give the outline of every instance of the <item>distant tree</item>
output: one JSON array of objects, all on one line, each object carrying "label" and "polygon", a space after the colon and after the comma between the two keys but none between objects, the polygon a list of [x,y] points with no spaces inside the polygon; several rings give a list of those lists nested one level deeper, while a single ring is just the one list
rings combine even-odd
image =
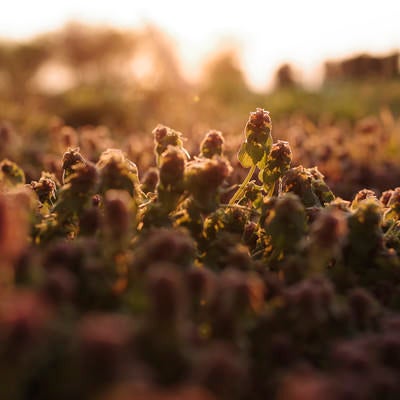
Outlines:
[{"label": "distant tree", "polygon": [[275,87],[278,88],[291,88],[299,85],[295,77],[295,73],[292,66],[287,63],[280,65],[276,72],[275,77]]},{"label": "distant tree", "polygon": [[186,86],[180,67],[180,62],[175,51],[173,44],[169,41],[167,36],[155,26],[149,25],[142,34],[141,38],[142,38],[144,47],[151,53],[154,58],[153,60],[156,64],[155,71],[157,75],[156,79],[161,87],[165,87],[182,88]]},{"label": "distant tree", "polygon": [[32,90],[31,84],[36,73],[43,63],[47,60],[49,53],[46,43],[39,40],[33,40],[28,42],[12,43],[4,43],[0,45],[0,72],[3,77],[3,89],[8,95],[17,100],[23,99],[30,90]]},{"label": "distant tree", "polygon": [[131,32],[121,32],[113,28],[88,26],[73,22],[66,25],[63,29],[56,33],[52,33],[48,34],[53,44],[53,54],[55,58],[61,61],[73,71],[76,77],[77,85],[97,82],[95,83],[111,81],[115,84],[118,79],[122,76],[121,71],[129,61],[137,43],[137,38],[135,34]]},{"label": "distant tree", "polygon": [[206,66],[203,78],[203,84],[204,90],[215,96],[222,101],[228,103],[234,103],[241,99],[242,96],[249,95],[250,91],[246,83],[244,74],[241,68],[240,68],[237,56],[233,51],[228,51],[221,53]]}]

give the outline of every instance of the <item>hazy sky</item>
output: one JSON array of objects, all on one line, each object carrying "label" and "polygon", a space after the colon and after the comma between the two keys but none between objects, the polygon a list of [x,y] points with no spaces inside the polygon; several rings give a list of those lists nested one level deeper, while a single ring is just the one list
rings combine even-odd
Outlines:
[{"label": "hazy sky", "polygon": [[0,0],[1,7],[0,18],[0,37],[24,38],[37,33],[54,29],[71,20],[78,20],[94,23],[105,23],[125,27],[139,27],[149,23],[155,24],[168,34],[174,43],[188,75],[196,76],[206,55],[213,54],[222,45],[232,43],[238,45],[243,67],[247,73],[249,81],[254,85],[265,86],[278,64],[286,61],[295,63],[304,73],[307,80],[317,73],[315,68],[325,59],[345,56],[353,52],[368,51],[374,53],[381,53],[400,48],[400,0],[337,0],[333,1],[315,0],[263,0],[229,1],[207,0],[196,1],[172,0],[128,0],[34,0]]}]

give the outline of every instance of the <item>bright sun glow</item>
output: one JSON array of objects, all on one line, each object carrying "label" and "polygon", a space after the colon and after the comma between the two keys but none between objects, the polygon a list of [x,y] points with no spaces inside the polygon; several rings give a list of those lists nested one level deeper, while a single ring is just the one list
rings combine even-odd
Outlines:
[{"label": "bright sun glow", "polygon": [[6,37],[21,38],[57,28],[71,20],[78,20],[91,23],[104,23],[122,27],[135,28],[150,23],[156,25],[171,38],[181,59],[187,76],[196,78],[207,56],[214,53],[222,46],[235,46],[239,49],[242,65],[252,86],[264,87],[270,80],[273,72],[281,62],[291,62],[303,73],[303,77],[309,81],[315,79],[319,67],[325,59],[346,56],[354,52],[384,53],[400,48],[399,2],[395,0],[382,0],[378,3],[361,0],[337,0],[333,2],[306,0],[301,1],[277,0],[248,0],[243,2],[207,0],[200,1],[164,0],[152,1],[116,0],[111,1],[77,0],[61,0],[54,2],[43,0],[32,1],[15,0],[3,5],[0,15],[0,36]]}]

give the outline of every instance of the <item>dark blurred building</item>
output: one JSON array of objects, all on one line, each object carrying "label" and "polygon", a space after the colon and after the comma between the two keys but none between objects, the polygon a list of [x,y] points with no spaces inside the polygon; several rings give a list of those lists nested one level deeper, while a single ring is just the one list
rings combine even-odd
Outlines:
[{"label": "dark blurred building", "polygon": [[324,81],[328,82],[340,80],[354,80],[376,78],[385,80],[389,79],[398,78],[400,75],[400,69],[399,67],[400,55],[399,51],[385,56],[380,57],[363,54],[342,60],[333,62],[331,61],[326,62],[324,66]]}]

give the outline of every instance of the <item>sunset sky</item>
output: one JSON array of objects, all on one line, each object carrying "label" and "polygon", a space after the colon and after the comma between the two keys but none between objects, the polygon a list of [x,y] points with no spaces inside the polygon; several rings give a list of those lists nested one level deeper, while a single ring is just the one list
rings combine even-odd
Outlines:
[{"label": "sunset sky", "polygon": [[304,0],[300,1],[276,0],[219,1],[215,0],[190,1],[174,0],[155,1],[115,0],[111,1],[89,0],[60,0],[51,2],[47,0],[13,0],[2,6],[0,16],[0,37],[25,38],[35,34],[55,29],[72,20],[77,20],[90,23],[104,23],[121,27],[138,28],[150,23],[157,26],[168,35],[174,44],[188,77],[196,77],[206,57],[212,55],[222,47],[238,47],[242,65],[252,86],[265,86],[278,65],[283,62],[292,62],[302,71],[306,80],[312,80],[319,73],[317,68],[324,59],[346,56],[354,52],[367,52],[382,54],[400,48],[400,2],[393,0],[370,1],[366,0],[347,0],[325,1]]}]

